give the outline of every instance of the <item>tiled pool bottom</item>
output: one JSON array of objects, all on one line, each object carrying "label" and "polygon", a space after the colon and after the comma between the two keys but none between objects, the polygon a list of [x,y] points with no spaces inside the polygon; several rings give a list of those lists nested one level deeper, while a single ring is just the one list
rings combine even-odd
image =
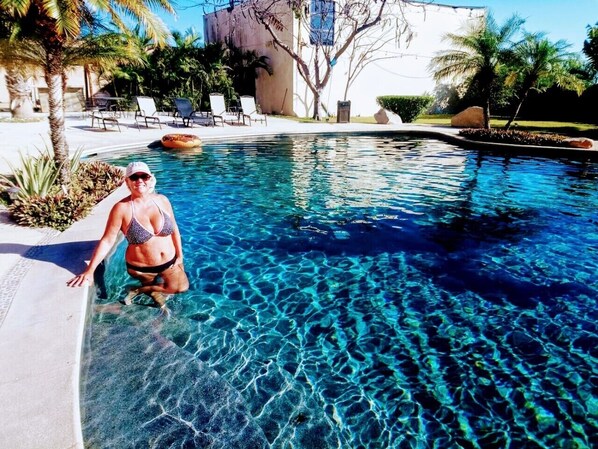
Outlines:
[{"label": "tiled pool bottom", "polygon": [[[117,301],[132,283],[124,274],[121,246],[108,265],[106,294],[99,297],[91,331],[92,355],[84,399],[84,435],[89,447],[268,447],[279,448],[552,447],[596,447],[598,411],[596,310],[598,253],[596,166],[564,161],[482,155],[433,140],[353,136],[348,138],[295,138],[256,143],[205,146],[201,154],[189,155],[152,151],[141,155],[157,172],[159,189],[172,199],[183,234],[191,290],[171,301],[172,317],[163,320],[153,307],[121,307]],[[125,165],[131,156],[114,162]]]}]

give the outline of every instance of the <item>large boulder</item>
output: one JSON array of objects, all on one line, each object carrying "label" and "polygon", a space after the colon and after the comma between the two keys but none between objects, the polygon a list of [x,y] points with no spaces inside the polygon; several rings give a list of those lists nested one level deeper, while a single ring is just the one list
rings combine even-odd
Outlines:
[{"label": "large boulder", "polygon": [[572,148],[591,149],[593,148],[594,143],[592,140],[585,138],[568,138],[570,139],[566,139],[567,144]]},{"label": "large boulder", "polygon": [[403,122],[400,116],[390,111],[386,110],[382,108],[378,112],[373,115],[375,119],[378,124],[402,124]]},{"label": "large boulder", "polygon": [[470,128],[484,128],[484,123],[483,108],[478,106],[472,106],[457,114],[451,118],[451,127]]}]

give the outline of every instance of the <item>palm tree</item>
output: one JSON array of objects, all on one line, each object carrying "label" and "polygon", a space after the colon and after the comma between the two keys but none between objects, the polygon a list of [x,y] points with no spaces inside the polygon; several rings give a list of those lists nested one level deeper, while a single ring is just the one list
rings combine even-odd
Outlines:
[{"label": "palm tree", "polygon": [[[144,61],[144,53],[134,46],[126,35],[119,33],[107,32],[97,36],[87,35],[71,42],[64,48],[63,67],[63,79],[66,80],[66,71],[71,68],[82,66],[92,67],[98,72],[116,70],[118,64],[125,61],[129,64],[142,65]],[[9,91],[16,91],[10,96],[15,98],[16,106],[31,102],[30,90],[31,86],[25,81],[35,73],[36,69],[44,66],[46,55],[44,49],[37,40],[22,40],[15,42],[0,38],[0,63],[7,67],[6,79]],[[21,112],[15,107],[11,107],[14,117]]]},{"label": "palm tree", "polygon": [[161,50],[161,55],[157,60],[156,69],[160,70],[155,75],[156,79],[161,82],[166,84],[165,89],[160,89],[162,96],[165,92],[169,92],[173,97],[189,97],[195,102],[201,98],[201,90],[202,84],[201,80],[203,64],[200,57],[201,47],[201,37],[193,28],[190,28],[183,33],[176,31],[172,31],[173,41],[174,45]]},{"label": "palm tree", "polygon": [[149,59],[153,52],[158,50],[152,41],[141,28],[138,23],[131,31],[126,33],[127,44],[135,48],[135,54],[139,56],[140,60],[139,64],[132,64],[127,60],[120,63],[115,67],[110,67],[105,69],[99,68],[98,73],[101,79],[107,82],[106,86],[112,89],[116,96],[132,97],[138,95],[147,95],[144,88],[145,77],[145,73],[151,66]]},{"label": "palm tree", "polygon": [[8,42],[14,28],[12,23],[3,11],[0,11],[0,63],[6,68],[5,81],[9,94],[10,110],[13,117],[18,118],[32,118],[34,114],[31,96],[31,87],[29,80],[32,71],[31,68],[15,60],[13,48]]},{"label": "palm tree", "polygon": [[151,11],[150,6],[156,6],[172,14],[173,10],[168,0],[113,0],[109,2],[100,2],[88,0],[1,0],[0,5],[0,14],[13,22],[13,32],[11,38],[13,43],[25,41],[36,42],[43,51],[44,64],[43,69],[49,92],[49,115],[50,135],[55,161],[60,172],[59,181],[66,189],[70,183],[69,156],[68,145],[66,141],[63,100],[65,80],[65,63],[66,49],[74,44],[81,36],[82,32],[88,25],[90,30],[94,30],[100,16],[109,17],[116,27],[123,31],[128,29],[122,14],[136,19],[143,24],[151,38],[158,43],[166,43],[169,34],[161,19]]},{"label": "palm tree", "polygon": [[571,45],[562,40],[553,43],[544,37],[545,33],[526,33],[523,40],[515,45],[513,53],[513,64],[510,74],[507,78],[507,84],[519,83],[518,96],[518,101],[513,113],[506,124],[505,129],[509,129],[519,112],[521,107],[530,91],[534,89],[540,91],[544,91],[555,84],[560,87],[570,90],[574,90],[580,95],[585,87],[584,82],[568,70],[567,62],[573,55],[565,51]]},{"label": "palm tree", "polygon": [[598,22],[593,26],[587,26],[587,40],[584,41],[583,47],[583,51],[589,60],[589,62],[593,69],[595,74],[598,74]]},{"label": "palm tree", "polygon": [[228,50],[227,53],[228,64],[231,69],[231,73],[234,89],[240,95],[248,95],[255,96],[256,92],[255,82],[259,74],[258,69],[264,70],[270,77],[273,73],[273,69],[268,62],[268,56],[259,56],[256,51],[251,50],[245,51],[242,49],[234,46],[230,40],[226,40],[226,45]]},{"label": "palm tree", "polygon": [[34,117],[34,109],[31,95],[32,87],[29,81],[30,77],[30,72],[26,67],[20,66],[11,62],[6,65],[6,72],[5,77],[8,93],[9,91],[10,110],[12,118],[25,119]]},{"label": "palm tree", "polygon": [[487,16],[486,22],[470,26],[463,35],[451,33],[444,36],[453,48],[439,52],[431,61],[430,67],[433,71],[433,76],[436,81],[440,81],[446,78],[457,80],[465,79],[466,85],[472,86],[476,84],[480,87],[484,110],[484,126],[489,130],[490,107],[491,99],[495,91],[501,88],[499,81],[501,68],[509,58],[512,37],[520,28],[524,21],[515,15],[506,21],[502,26],[498,26],[491,14]]}]

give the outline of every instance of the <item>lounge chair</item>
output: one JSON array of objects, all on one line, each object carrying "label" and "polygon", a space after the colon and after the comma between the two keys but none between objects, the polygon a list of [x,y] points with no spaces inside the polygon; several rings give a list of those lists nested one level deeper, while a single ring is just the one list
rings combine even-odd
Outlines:
[{"label": "lounge chair", "polygon": [[90,114],[92,120],[91,123],[91,127],[93,128],[97,120],[98,126],[103,125],[104,130],[107,130],[107,123],[113,126],[117,126],[120,133],[121,130],[119,122],[115,110],[110,107],[109,96],[107,93],[100,91],[93,96],[87,103],[85,107],[85,112]]},{"label": "lounge chair", "polygon": [[252,121],[257,122],[257,121],[262,122],[267,126],[267,116],[264,114],[258,113],[254,97],[252,96],[240,96],[243,119],[244,124],[246,117],[250,126]]},{"label": "lounge chair", "polygon": [[186,98],[174,98],[175,108],[174,120],[176,125],[178,126],[178,119],[182,121],[183,126],[191,126],[195,123],[208,126],[214,126],[214,121],[210,112],[194,111],[190,100]]},{"label": "lounge chair", "polygon": [[215,125],[216,123],[216,119],[220,120],[224,127],[224,123],[241,124],[239,113],[235,112],[229,112],[226,108],[223,94],[213,93],[209,95],[210,99],[211,111]]},{"label": "lounge chair", "polygon": [[98,121],[98,127],[101,122],[105,130],[107,130],[107,123],[113,126],[117,126],[120,133],[121,132],[120,125],[119,121],[114,112],[108,111],[99,109],[101,110],[93,110],[91,113],[92,123],[91,121],[91,126],[93,129],[95,121]]},{"label": "lounge chair", "polygon": [[172,119],[172,117],[167,116],[167,113],[157,111],[153,97],[139,96],[136,99],[138,109],[135,113],[135,121],[139,129],[139,120],[142,119],[145,121],[145,126],[149,128],[149,123],[158,124],[161,130],[161,124],[166,122],[169,118]]}]

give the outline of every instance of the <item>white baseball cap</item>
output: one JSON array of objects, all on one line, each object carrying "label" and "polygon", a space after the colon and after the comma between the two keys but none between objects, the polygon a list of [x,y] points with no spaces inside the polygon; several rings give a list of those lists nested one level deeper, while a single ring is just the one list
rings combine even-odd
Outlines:
[{"label": "white baseball cap", "polygon": [[149,175],[152,176],[152,174],[149,168],[146,163],[138,161],[134,161],[136,162],[132,162],[127,166],[125,175],[127,178],[136,173],[144,173]]}]

